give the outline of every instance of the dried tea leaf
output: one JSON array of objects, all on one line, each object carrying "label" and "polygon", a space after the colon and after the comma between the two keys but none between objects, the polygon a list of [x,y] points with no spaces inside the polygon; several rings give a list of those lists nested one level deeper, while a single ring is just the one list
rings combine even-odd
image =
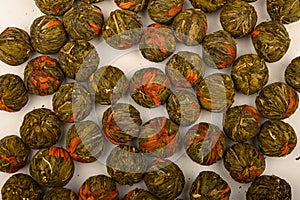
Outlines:
[{"label": "dried tea leaf", "polygon": [[40,11],[47,15],[61,16],[62,15],[71,8],[73,3],[74,3],[74,0],[54,0],[56,1],[50,0],[35,0],[36,7],[37,6],[40,10]]},{"label": "dried tea leaf", "polygon": [[205,12],[209,13],[214,12],[223,7],[227,2],[227,0],[189,0],[192,5],[194,8],[198,8],[204,11]]},{"label": "dried tea leaf", "polygon": [[296,0],[267,0],[267,9],[268,13],[272,20],[276,20],[281,22],[282,23],[287,24],[295,22],[299,20],[300,18],[300,1]]},{"label": "dried tea leaf", "polygon": [[300,57],[295,57],[287,67],[285,70],[285,72],[284,77],[287,84],[292,87],[298,92],[300,92],[300,61]]},{"label": "dried tea leaf", "polygon": [[149,0],[114,0],[114,1],[119,8],[126,10],[134,11],[135,12],[139,12],[145,9],[143,8],[146,8]]},{"label": "dried tea leaf", "polygon": [[76,193],[69,189],[65,188],[58,187],[50,190],[43,196],[43,200],[78,200],[78,195],[77,197]]}]

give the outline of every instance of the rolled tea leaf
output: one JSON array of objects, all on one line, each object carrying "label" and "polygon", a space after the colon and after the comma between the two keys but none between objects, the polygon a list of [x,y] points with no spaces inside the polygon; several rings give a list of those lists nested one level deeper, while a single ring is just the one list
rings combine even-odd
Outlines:
[{"label": "rolled tea leaf", "polygon": [[41,200],[43,195],[43,191],[42,189],[36,181],[30,176],[26,174],[20,173],[12,175],[9,179],[7,179],[3,186],[1,190],[2,198],[2,200],[15,200],[24,199],[37,200]]},{"label": "rolled tea leaf", "polygon": [[223,7],[227,2],[227,0],[189,0],[192,5],[194,8],[198,8],[204,11],[205,12],[209,13],[214,12]]},{"label": "rolled tea leaf", "polygon": [[287,24],[295,22],[299,20],[300,18],[300,2],[297,0],[267,0],[267,9],[268,13],[272,20],[276,20],[281,22],[282,23]]},{"label": "rolled tea leaf", "polygon": [[60,187],[64,186],[69,182],[73,175],[74,171],[74,164],[72,159],[68,152],[62,148],[53,146],[51,147],[42,149],[37,152],[34,156],[30,162],[29,171],[32,177],[41,185],[47,187]]},{"label": "rolled tea leaf", "polygon": [[0,110],[1,110],[9,112],[15,112],[20,110],[27,104],[28,100],[28,93],[26,89],[22,79],[17,75],[11,74],[5,74],[0,76]]},{"label": "rolled tea leaf", "polygon": [[85,180],[85,181],[81,186],[79,190],[79,199],[97,199],[118,200],[119,198],[118,186],[117,185],[110,177],[103,175],[94,175],[96,176],[92,176]]},{"label": "rolled tea leaf", "polygon": [[41,96],[50,95],[56,92],[61,85],[64,80],[64,75],[57,60],[48,56],[38,56],[28,62],[24,70],[24,83],[26,88],[30,94],[40,95]]},{"label": "rolled tea leaf", "polygon": [[282,121],[276,120],[269,120],[264,123],[258,136],[258,144],[262,153],[268,156],[280,157],[285,156],[289,154],[293,151],[296,146],[297,142],[297,136],[295,131],[291,125]]},{"label": "rolled tea leaf", "polygon": [[135,189],[134,189],[130,191],[126,194],[122,200],[158,200],[158,198],[154,195],[148,191],[143,189],[137,188]]},{"label": "rolled tea leaf", "polygon": [[127,145],[119,145],[112,150],[108,157],[106,161],[106,166],[108,174],[118,183],[122,185],[132,185],[139,182],[143,179],[143,176],[147,169],[147,162],[146,158],[136,147]]},{"label": "rolled tea leaf", "polygon": [[299,98],[297,93],[293,88],[282,82],[275,82],[264,87],[256,98],[255,103],[258,110],[260,114],[264,117],[268,119],[282,119],[290,117],[296,110],[298,108]]},{"label": "rolled tea leaf", "polygon": [[12,173],[16,172],[20,169],[26,165],[30,153],[30,149],[22,140],[22,139],[15,135],[10,135],[5,137],[0,140],[0,171],[8,173]]},{"label": "rolled tea leaf", "polygon": [[149,0],[114,0],[114,1],[119,8],[126,10],[134,11],[135,12],[139,12],[143,10],[147,7],[148,1]]},{"label": "rolled tea leaf", "polygon": [[47,193],[43,196],[43,200],[78,200],[78,195],[77,197],[76,193],[69,189],[60,187],[56,187],[46,192]]},{"label": "rolled tea leaf", "polygon": [[289,35],[286,29],[283,24],[278,21],[269,21],[267,22],[262,22],[255,27],[253,31],[251,36],[254,47],[258,55],[262,58],[267,62],[272,63],[280,60],[286,53],[288,49],[290,44],[290,40]]},{"label": "rolled tea leaf", "polygon": [[299,77],[300,71],[300,57],[295,57],[287,67],[285,70],[285,72],[284,77],[287,84],[292,87],[298,92],[300,92],[300,75]]},{"label": "rolled tea leaf", "polygon": [[5,63],[14,66],[19,65],[23,63],[28,59],[30,55],[33,50],[33,48],[31,45],[30,38],[27,32],[19,28],[13,27],[7,27],[0,35],[0,60]]},{"label": "rolled tea leaf", "polygon": [[67,34],[61,21],[57,18],[53,16],[48,15],[44,15],[39,17],[35,19],[31,25],[30,30],[31,42],[34,49],[38,52],[42,54],[53,54],[57,53],[62,46],[66,43],[67,39]]},{"label": "rolled tea leaf", "polygon": [[36,5],[40,10],[42,12],[45,14],[49,15],[60,16],[62,15],[71,8],[73,3],[74,3],[74,0],[55,0],[57,1],[49,0],[35,0],[35,3]]}]

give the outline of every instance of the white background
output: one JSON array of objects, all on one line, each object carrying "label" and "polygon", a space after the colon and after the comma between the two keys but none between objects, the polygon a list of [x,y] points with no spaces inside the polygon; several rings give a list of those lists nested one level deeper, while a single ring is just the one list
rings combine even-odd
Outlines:
[{"label": "white background", "polygon": [[[124,51],[115,50],[104,43],[102,38],[96,38],[92,42],[96,47],[101,59],[100,66],[112,64],[121,68],[126,74],[129,79],[135,69],[150,66],[163,69],[165,62],[158,64],[151,63],[142,58],[136,46],[128,50]],[[199,173],[204,170],[212,170],[220,174],[229,184],[232,190],[231,200],[241,200],[245,199],[245,193],[250,184],[241,184],[234,181],[233,180],[223,166],[223,161],[220,161],[213,165],[207,167],[199,165],[191,161],[182,150],[170,159],[176,162],[183,169],[186,179],[186,186],[180,198],[184,199],[188,199],[188,192],[191,184]],[[16,0],[10,1],[4,0],[0,0],[0,33],[8,26],[15,26],[24,29],[29,33],[30,26],[33,20],[42,14],[35,5],[34,0]],[[294,200],[300,199],[300,161],[295,159],[300,156],[300,145],[297,145],[296,149],[289,155],[283,158],[266,158],[266,169],[263,174],[269,175],[273,174],[281,177],[285,179],[291,184]],[[12,134],[19,135],[19,128],[25,114],[35,108],[45,107],[51,109],[51,96],[42,97],[31,95],[28,103],[21,111],[14,113],[8,113],[0,110],[0,138]],[[284,81],[284,70],[293,58],[300,56],[300,21],[289,25],[285,25],[289,33],[291,39],[291,45],[286,55],[278,62],[271,64],[267,63],[270,73],[270,78],[268,84],[277,81]],[[88,164],[84,164],[75,162],[76,166],[74,175],[70,182],[66,187],[78,192],[80,186],[87,177],[98,174],[107,174],[105,166],[103,164],[111,147],[107,147],[99,162]],[[152,117],[166,114],[164,107],[162,107],[148,111],[138,106],[131,100],[122,99],[128,101],[140,109],[143,122],[145,122]],[[248,53],[255,53],[250,37],[248,36],[243,39],[238,39],[238,56]],[[19,66],[10,66],[0,61],[0,75],[8,73],[13,73],[23,77],[23,71],[26,63]],[[266,0],[259,0],[253,4],[258,12],[258,23],[262,21],[270,20],[266,10]],[[201,116],[198,122],[203,121],[214,123],[221,128],[222,122],[221,114],[211,114],[203,110]],[[219,12],[207,15],[208,21],[208,34],[221,29],[219,21]],[[297,112],[285,121],[290,123],[296,131],[300,139],[300,112],[298,108]],[[117,8],[112,0],[106,0],[97,4],[104,12],[106,20],[110,11]],[[254,106],[255,94],[249,97],[237,94],[234,105],[248,104]],[[108,107],[102,107],[96,106],[96,110],[88,118],[96,121],[101,119],[101,113]],[[144,183],[142,182],[131,187],[127,186],[120,186],[120,198],[132,188],[139,187],[145,187]],[[201,54],[201,47],[196,47],[190,48],[179,45],[177,50],[191,50]],[[10,175],[0,172],[0,189]],[[141,14],[145,26],[151,23],[145,11]],[[206,75],[217,72],[218,70],[207,68]],[[63,135],[57,145],[64,147],[64,137]],[[18,172],[28,173],[28,165]],[[185,8],[191,7],[188,1],[186,0],[185,4]],[[230,69],[220,70],[225,73],[229,73]],[[39,54],[32,54],[30,59],[37,56]],[[184,135],[185,127],[180,134]],[[67,129],[68,125],[64,127],[64,133]],[[32,150],[31,156],[35,153]]]}]

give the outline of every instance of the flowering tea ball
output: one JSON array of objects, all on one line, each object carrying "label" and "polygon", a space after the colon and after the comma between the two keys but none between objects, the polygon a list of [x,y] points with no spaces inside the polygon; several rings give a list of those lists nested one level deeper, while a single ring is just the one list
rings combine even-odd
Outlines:
[{"label": "flowering tea ball", "polygon": [[201,171],[194,181],[190,189],[189,195],[191,199],[192,200],[197,200],[212,199],[210,200],[216,199],[225,200],[229,200],[231,192],[231,189],[226,181],[216,173],[212,171]]},{"label": "flowering tea ball", "polygon": [[68,123],[72,123],[76,121],[80,121],[87,117],[91,111],[92,109],[92,104],[89,92],[88,92],[84,86],[79,83],[67,83],[63,85],[62,85],[59,89],[54,95],[52,99],[52,106],[55,113],[61,121]]},{"label": "flowering tea ball", "polygon": [[223,117],[223,129],[225,133],[232,141],[239,142],[245,142],[255,137],[260,131],[260,118],[257,111],[254,107],[247,105],[239,105],[241,106],[237,106],[229,108],[226,112]]},{"label": "flowering tea ball", "polygon": [[68,11],[64,14],[62,20],[66,30],[71,38],[75,40],[84,40],[88,41],[94,38],[100,34],[104,20],[104,18],[102,10],[98,7],[94,5],[85,3],[81,3],[74,6]]},{"label": "flowering tea ball", "polygon": [[212,124],[204,122],[195,125],[190,128],[187,132],[185,136],[184,143],[186,152],[189,157],[195,162],[201,165],[211,165],[215,163],[222,158],[224,153],[226,149],[226,142],[224,133],[216,126]]},{"label": "flowering tea ball", "polygon": [[29,171],[32,177],[41,185],[47,187],[60,187],[64,186],[69,182],[73,175],[74,171],[74,164],[72,159],[68,152],[62,148],[51,146],[52,147],[42,149],[37,152],[34,156],[30,162]]},{"label": "flowering tea ball", "polygon": [[151,165],[145,175],[144,180],[147,187],[149,191],[157,196],[158,198],[166,200],[173,200],[181,194],[183,190],[185,183],[185,179],[184,175],[182,171],[176,164],[169,160],[157,158]]},{"label": "flowering tea ball", "polygon": [[130,82],[130,94],[134,101],[138,104],[144,107],[149,108],[153,108],[165,104],[168,98],[171,93],[169,80],[163,72],[157,68],[150,67],[142,69],[135,72]]},{"label": "flowering tea ball", "polygon": [[202,48],[203,58],[206,65],[211,67],[214,68],[220,69],[229,68],[235,60],[237,52],[237,47],[236,43],[234,39],[228,32],[221,30],[220,31],[214,32],[208,35],[203,39],[202,44]]},{"label": "flowering tea ball", "polygon": [[30,94],[40,95],[41,96],[50,95],[56,92],[59,88],[64,80],[64,75],[57,60],[48,56],[39,56],[29,61],[26,66],[24,72],[24,83],[26,88]]},{"label": "flowering tea ball", "polygon": [[140,150],[144,153],[146,153],[152,156],[163,158],[172,156],[178,150],[179,146],[179,127],[173,122],[169,119],[165,117],[156,117],[143,124],[138,141]]},{"label": "flowering tea ball", "polygon": [[28,100],[28,93],[26,89],[23,81],[18,75],[10,74],[5,74],[0,76],[0,110],[6,111],[9,112],[15,112],[20,110],[27,104]]},{"label": "flowering tea ball", "polygon": [[207,20],[206,16],[202,10],[200,9],[196,9],[192,8],[190,9],[186,9],[181,12],[175,17],[173,22],[172,25],[174,31],[174,35],[178,41],[183,43],[188,46],[194,46],[200,44],[205,36],[207,31]]},{"label": "flowering tea ball", "polygon": [[300,4],[299,0],[267,0],[267,9],[268,13],[272,20],[276,20],[281,22],[282,23],[287,24],[295,22],[299,20],[300,18]]},{"label": "flowering tea ball", "polygon": [[107,176],[103,175],[94,175],[96,176],[92,176],[85,180],[85,181],[81,186],[79,192],[79,199],[98,199],[117,200],[119,199],[119,195],[118,188],[117,184],[113,181],[113,179]]},{"label": "flowering tea ball", "polygon": [[267,22],[263,22],[256,26],[253,31],[251,36],[252,42],[257,53],[257,54],[267,62],[272,63],[280,60],[286,53],[288,49],[290,44],[290,40],[289,35],[286,29],[283,24],[277,21],[269,21]]},{"label": "flowering tea ball", "polygon": [[33,50],[33,46],[32,48],[30,41],[30,38],[27,32],[19,28],[13,27],[7,27],[0,35],[0,60],[5,63],[9,65],[15,66],[19,65],[23,63],[29,58],[30,54]]},{"label": "flowering tea ball", "polygon": [[116,67],[109,65],[107,66],[103,66],[97,69],[89,78],[88,83],[88,87],[91,93],[91,94],[95,96],[95,101],[100,104],[103,105],[109,105],[116,102],[123,96],[126,94],[128,88],[129,82],[124,73],[122,70]]},{"label": "flowering tea ball", "polygon": [[136,188],[132,190],[127,193],[122,200],[158,200],[158,198],[148,191],[143,189],[137,188]]},{"label": "flowering tea ball", "polygon": [[261,176],[256,178],[248,189],[248,190],[246,194],[246,199],[249,200],[291,200],[292,196],[291,187],[289,183],[283,179],[277,176],[273,175],[263,175]]},{"label": "flowering tea ball", "polygon": [[22,124],[20,128],[20,134],[22,139],[30,148],[35,149],[47,148],[57,143],[61,135],[61,122],[55,114],[51,110],[44,108],[38,108],[40,109],[35,109],[27,113],[24,117]]},{"label": "flowering tea ball", "polygon": [[202,80],[195,88],[198,99],[200,101],[201,107],[209,111],[214,112],[223,112],[227,109],[233,104],[235,96],[235,93],[234,84],[231,78],[226,74],[220,73],[217,73],[210,75]]},{"label": "flowering tea ball", "polygon": [[89,121],[83,121],[74,123],[69,129],[66,136],[66,149],[74,160],[85,163],[90,163],[96,161],[99,156],[101,155],[104,145],[104,141],[102,136],[102,132],[100,128],[95,122],[91,121],[87,120]]},{"label": "flowering tea ball", "polygon": [[169,116],[172,121],[179,125],[184,126],[188,126],[192,124],[199,118],[200,114],[200,105],[196,96],[192,92],[185,90],[175,90],[177,91],[173,91],[171,95],[170,95],[166,104],[166,108]]},{"label": "flowering tea ball", "polygon": [[67,39],[67,34],[61,21],[57,18],[53,16],[48,15],[44,15],[35,19],[31,25],[30,29],[31,41],[34,50],[42,54],[53,54],[57,53],[62,46],[66,43]]},{"label": "flowering tea ball", "polygon": [[147,8],[149,17],[154,21],[161,24],[170,24],[175,16],[179,13],[180,13],[182,9],[184,4],[184,0],[170,0],[166,1],[160,0],[149,0]]},{"label": "flowering tea ball", "polygon": [[30,148],[22,141],[22,139],[15,135],[10,135],[5,137],[0,140],[0,171],[8,173],[13,173],[17,171],[26,165],[30,152]]},{"label": "flowering tea ball", "polygon": [[248,3],[240,0],[236,1],[235,1],[227,3],[223,8],[220,14],[220,21],[222,26],[224,30],[228,32],[235,38],[241,38],[252,32],[253,29],[256,24],[257,20],[257,15],[256,11],[254,7]]},{"label": "flowering tea ball", "polygon": [[47,15],[61,16],[62,15],[68,10],[72,7],[72,5],[74,2],[74,0],[55,0],[57,1],[51,0],[35,0],[36,7],[37,6],[40,10],[40,11]]},{"label": "flowering tea ball", "polygon": [[292,126],[282,121],[276,120],[269,120],[264,123],[258,136],[258,144],[262,153],[268,156],[279,157],[285,156],[289,154],[293,151],[296,146],[297,142],[297,136]]},{"label": "flowering tea ball", "polygon": [[111,12],[110,15],[105,23],[104,22],[103,28],[103,32],[102,34],[107,44],[116,49],[126,49],[131,47],[139,42],[142,31],[143,24],[142,23],[141,17],[134,12],[133,11],[117,9],[117,10]]},{"label": "flowering tea ball", "polygon": [[236,181],[240,183],[247,183],[251,182],[257,177],[261,175],[265,169],[266,165],[265,163],[265,159],[262,153],[254,146],[250,144],[246,143],[237,143],[233,145],[227,150],[227,151],[224,156],[224,165],[227,171],[229,171],[231,177]]},{"label": "flowering tea ball", "polygon": [[300,57],[295,57],[287,67],[285,70],[285,72],[284,77],[287,84],[292,87],[298,92],[300,92],[300,61]]},{"label": "flowering tea ball", "polygon": [[265,85],[268,81],[269,77],[269,71],[264,60],[257,55],[255,54],[245,54],[236,59],[232,65],[231,76],[234,82],[236,90],[246,95],[251,95],[261,90]]},{"label": "flowering tea ball", "polygon": [[296,110],[298,108],[299,98],[297,93],[293,88],[282,82],[277,82],[270,84],[263,88],[255,100],[256,106],[260,114],[264,117],[268,119],[282,119],[290,117]]},{"label": "flowering tea ball", "polygon": [[2,198],[2,200],[22,200],[26,199],[35,200],[40,200],[42,199],[43,191],[36,181],[31,177],[28,175],[20,173],[12,175],[9,179],[7,179],[3,186],[1,190]]},{"label": "flowering tea ball", "polygon": [[50,190],[44,195],[43,200],[78,200],[76,193],[69,189],[65,188],[58,187]]},{"label": "flowering tea ball", "polygon": [[204,11],[204,12],[211,13],[216,11],[224,6],[227,2],[227,0],[189,0],[192,5],[194,8],[198,8]]},{"label": "flowering tea ball", "polygon": [[118,183],[122,185],[132,185],[139,182],[143,179],[143,175],[144,173],[147,169],[147,161],[145,157],[138,149],[133,146],[125,145],[121,145],[114,148],[109,155],[106,161],[106,166],[108,174]]},{"label": "flowering tea ball", "polygon": [[114,1],[119,8],[126,10],[134,11],[135,12],[139,12],[143,10],[143,9],[147,7],[148,1],[149,0],[114,0]]},{"label": "flowering tea ball", "polygon": [[138,137],[138,136],[142,122],[139,111],[136,108],[129,104],[121,103],[116,103],[118,104],[114,104],[106,110],[103,114],[102,122],[103,130],[105,134],[107,139],[114,144],[124,144],[129,142],[133,140]]},{"label": "flowering tea ball", "polygon": [[75,79],[78,81],[85,81],[97,68],[99,64],[100,60],[99,56],[94,46],[90,43],[84,40],[70,40],[61,48],[58,54],[58,57],[61,68],[68,78]]},{"label": "flowering tea ball", "polygon": [[170,56],[176,49],[176,42],[172,29],[167,26],[162,25],[158,24],[154,23],[156,24],[151,24],[147,27],[145,29],[142,35],[141,40],[139,45],[139,49],[144,58],[152,62],[161,62]]},{"label": "flowering tea ball", "polygon": [[170,58],[165,67],[165,71],[172,84],[177,87],[195,87],[202,79],[206,69],[205,63],[199,55],[193,52],[185,51],[180,51],[176,54],[175,54]]}]

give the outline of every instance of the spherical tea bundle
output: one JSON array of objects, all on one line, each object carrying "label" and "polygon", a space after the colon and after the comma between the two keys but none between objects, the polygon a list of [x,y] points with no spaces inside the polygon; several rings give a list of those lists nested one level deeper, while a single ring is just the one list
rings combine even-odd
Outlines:
[{"label": "spherical tea bundle", "polygon": [[9,173],[13,173],[17,171],[26,165],[30,153],[30,149],[22,140],[22,139],[15,135],[10,135],[5,137],[0,140],[0,171],[2,172]]},{"label": "spherical tea bundle", "polygon": [[75,79],[78,81],[85,81],[97,68],[99,64],[100,60],[99,56],[94,46],[90,43],[84,40],[71,40],[66,43],[60,50],[58,54],[58,57],[61,68],[68,78]]},{"label": "spherical tea bundle", "polygon": [[36,5],[40,10],[42,12],[45,14],[49,15],[60,16],[64,14],[65,12],[71,8],[73,3],[74,3],[74,0],[60,0],[56,1],[50,0],[35,0],[35,3]]},{"label": "spherical tea bundle", "polygon": [[23,81],[18,75],[10,74],[5,74],[0,76],[0,110],[6,111],[9,112],[15,112],[20,110],[27,104],[28,100],[28,93],[26,89]]},{"label": "spherical tea bundle", "polygon": [[200,101],[201,107],[209,111],[214,112],[222,112],[229,108],[233,103],[234,102],[235,94],[234,84],[231,78],[226,74],[220,73],[217,73],[210,75],[203,79],[195,88],[198,99]]},{"label": "spherical tea bundle", "polygon": [[66,188],[56,187],[46,192],[44,196],[43,195],[43,200],[78,200],[76,193],[71,190]]},{"label": "spherical tea bundle", "polygon": [[108,174],[118,183],[122,185],[132,185],[139,182],[143,179],[143,175],[144,173],[147,169],[147,161],[145,157],[136,147],[127,145],[119,145],[112,150],[108,157],[106,161],[106,166]]},{"label": "spherical tea bundle", "polygon": [[155,62],[161,62],[170,56],[176,49],[176,42],[172,29],[167,26],[155,23],[156,24],[151,24],[145,28],[144,32],[143,32],[139,46],[139,49],[144,58],[150,61]]},{"label": "spherical tea bundle", "polygon": [[247,183],[251,182],[257,177],[261,175],[265,169],[266,165],[265,163],[265,159],[262,153],[254,146],[250,144],[246,143],[236,143],[228,149],[224,156],[224,165],[227,171],[229,171],[231,177],[236,181],[240,183]]},{"label": "spherical tea bundle", "polygon": [[205,12],[209,13],[214,12],[223,7],[227,2],[227,0],[189,0],[192,5],[194,8],[198,8],[204,11]]},{"label": "spherical tea bundle", "polygon": [[20,134],[22,139],[30,148],[35,149],[46,148],[51,146],[58,142],[61,135],[62,130],[61,126],[61,122],[55,114],[51,110],[44,108],[38,108],[40,109],[35,109],[27,113],[24,117],[22,124],[20,128]]},{"label": "spherical tea bundle", "polygon": [[232,66],[231,76],[234,82],[236,90],[246,95],[251,95],[261,90],[268,81],[269,79],[269,71],[264,60],[257,55],[255,54],[246,54],[241,56],[235,60]]},{"label": "spherical tea bundle", "polygon": [[298,108],[299,98],[297,93],[293,88],[282,82],[275,82],[264,87],[256,98],[255,103],[258,110],[260,114],[264,117],[268,119],[282,119],[290,117],[296,110]]},{"label": "spherical tea bundle", "polygon": [[169,80],[163,72],[157,68],[149,67],[142,69],[138,70],[134,73],[130,82],[130,94],[134,101],[138,104],[142,106],[147,108],[151,108],[159,106],[165,104],[168,98],[171,93]]},{"label": "spherical tea bundle", "polygon": [[267,22],[263,22],[256,26],[253,31],[251,36],[252,42],[257,53],[257,54],[267,62],[272,63],[280,60],[286,53],[288,49],[290,44],[290,40],[289,35],[286,29],[283,24],[277,21],[269,21]]},{"label": "spherical tea bundle", "polygon": [[2,198],[2,200],[14,200],[14,199],[18,200],[25,199],[36,200],[40,200],[42,199],[43,191],[37,182],[32,178],[28,175],[20,173],[11,176],[4,184],[1,190]]},{"label": "spherical tea bundle", "polygon": [[85,3],[81,3],[74,6],[68,11],[65,13],[62,19],[64,25],[66,30],[71,38],[75,40],[80,40],[82,39],[88,41],[94,38],[100,34],[104,20],[104,18],[102,10],[98,7],[94,5]]},{"label": "spherical tea bundle", "polygon": [[291,186],[290,185],[287,181],[277,176],[273,175],[263,175],[261,176],[256,178],[248,189],[248,190],[246,194],[246,199],[249,200],[291,200],[292,198]]},{"label": "spherical tea bundle", "polygon": [[255,137],[260,131],[260,119],[259,115],[257,111],[254,107],[247,105],[239,105],[241,106],[237,106],[229,108],[226,112],[223,117],[223,129],[226,135],[232,140],[236,142],[245,142]]},{"label": "spherical tea bundle", "polygon": [[152,119],[147,122],[142,126],[138,140],[140,150],[144,153],[150,154],[152,156],[163,158],[172,156],[178,150],[179,146],[179,127],[173,122],[169,119],[165,117],[157,117]]},{"label": "spherical tea bundle", "polygon": [[182,171],[176,164],[169,160],[165,160],[158,158],[151,164],[151,165],[145,175],[144,180],[147,187],[149,191],[157,196],[158,198],[166,200],[172,200],[179,196],[183,190],[185,183],[185,179],[184,175]]},{"label": "spherical tea bundle", "polygon": [[122,70],[116,67],[109,65],[107,66],[103,66],[96,70],[89,78],[88,83],[88,87],[91,93],[94,97],[96,102],[102,105],[109,105],[118,101],[121,97],[125,95],[128,88],[128,86],[129,82],[124,73]]},{"label": "spherical tea bundle", "polygon": [[48,56],[38,56],[28,62],[24,70],[24,83],[26,88],[30,94],[41,95],[41,96],[50,95],[56,92],[64,80],[64,75],[57,60]]},{"label": "spherical tea bundle", "polygon": [[67,39],[67,34],[61,21],[57,18],[53,16],[48,15],[44,15],[39,17],[35,19],[31,25],[30,30],[31,42],[34,49],[36,51],[42,54],[52,54],[57,53],[62,46],[66,43]]},{"label": "spherical tea bundle", "polygon": [[300,2],[297,0],[267,0],[267,9],[268,13],[272,20],[276,20],[281,22],[282,23],[287,24],[295,22],[299,20],[300,20]]},{"label": "spherical tea bundle", "polygon": [[143,189],[137,188],[136,188],[132,190],[127,193],[122,200],[158,200],[158,198],[148,191]]},{"label": "spherical tea bundle", "polygon": [[190,189],[189,195],[191,200],[217,199],[224,200],[229,200],[231,192],[231,189],[226,181],[216,173],[212,171],[201,171],[194,181]]},{"label": "spherical tea bundle", "polygon": [[199,118],[200,114],[200,105],[197,98],[193,93],[186,90],[175,90],[177,91],[173,91],[171,95],[170,95],[166,104],[166,108],[169,116],[172,121],[179,125],[184,126],[188,126],[192,124]]},{"label": "spherical tea bundle", "polygon": [[103,175],[94,175],[96,176],[92,176],[85,180],[85,181],[81,186],[79,192],[79,199],[101,199],[114,200],[118,200],[119,198],[118,186],[117,185],[113,180],[113,179],[107,176]]},{"label": "spherical tea bundle", "polygon": [[295,57],[287,67],[285,70],[285,72],[284,77],[287,84],[292,87],[298,92],[300,92],[300,75],[299,77],[300,71],[300,57]]},{"label": "spherical tea bundle", "polygon": [[52,99],[52,106],[55,113],[61,121],[68,123],[72,123],[76,121],[80,121],[87,117],[92,109],[92,105],[90,95],[89,93],[84,86],[79,83],[67,83],[63,85],[59,88],[59,89],[54,95]]},{"label": "spherical tea bundle", "polygon": [[126,49],[131,47],[139,42],[142,31],[143,24],[142,23],[141,17],[134,12],[133,11],[117,9],[117,10],[111,12],[110,15],[107,20],[104,24],[103,27],[103,31],[102,35],[106,42],[108,44],[112,47],[118,49]]},{"label": "spherical tea bundle", "polygon": [[69,182],[73,175],[74,171],[74,164],[72,159],[65,149],[53,146],[51,147],[42,149],[37,152],[34,156],[30,162],[29,171],[32,177],[41,185],[47,187],[61,187],[65,185]]},{"label": "spherical tea bundle", "polygon": [[0,35],[0,60],[5,63],[14,66],[19,65],[25,62],[29,57],[33,49],[30,42],[30,38],[27,32],[19,28],[13,27],[7,27]]},{"label": "spherical tea bundle", "polygon": [[217,126],[204,122],[195,125],[190,128],[187,132],[185,136],[184,143],[187,155],[195,162],[201,165],[211,165],[215,163],[222,158],[224,153],[226,149],[226,142],[224,133]]},{"label": "spherical tea bundle", "polygon": [[180,13],[182,9],[184,4],[184,0],[167,0],[169,1],[161,0],[149,0],[147,8],[149,17],[154,21],[161,24],[170,24],[175,16],[179,13]]},{"label": "spherical tea bundle", "polygon": [[254,7],[248,3],[240,0],[241,1],[233,1],[226,4],[223,8],[220,14],[220,21],[222,26],[224,30],[228,32],[235,38],[241,38],[252,32],[252,31],[256,24],[257,20],[257,15],[256,11]]},{"label": "spherical tea bundle", "polygon": [[197,54],[193,52],[185,51],[179,51],[179,52],[173,55],[168,61],[165,67],[165,71],[167,76],[170,80],[173,85],[177,87],[195,87],[202,79],[204,75],[206,68],[206,66],[204,62],[201,57]]},{"label": "spherical tea bundle", "polygon": [[269,120],[264,123],[258,136],[258,144],[262,153],[268,156],[280,157],[285,156],[289,154],[293,151],[296,146],[297,142],[297,136],[292,126],[282,121],[276,120]]},{"label": "spherical tea bundle", "polygon": [[143,9],[147,7],[148,1],[149,0],[114,0],[114,1],[119,8],[126,10],[134,11],[135,12],[139,12],[143,10]]},{"label": "spherical tea bundle", "polygon": [[90,163],[96,161],[97,159],[101,154],[104,147],[104,140],[102,136],[102,132],[100,128],[95,122],[88,120],[89,121],[85,121],[77,122],[70,127],[67,133],[66,138],[66,149],[74,160],[85,163]]},{"label": "spherical tea bundle", "polygon": [[237,48],[236,43],[234,39],[228,32],[221,30],[220,31],[214,32],[208,35],[204,38],[202,42],[202,46],[203,50],[202,50],[204,62],[205,62],[207,66],[214,68],[220,69],[229,68],[235,60],[237,52]]},{"label": "spherical tea bundle", "polygon": [[138,137],[140,129],[142,122],[139,111],[136,108],[129,104],[121,103],[116,103],[118,104],[114,104],[106,110],[103,114],[102,122],[103,130],[108,140],[114,144],[124,144],[129,142],[133,140]]}]

